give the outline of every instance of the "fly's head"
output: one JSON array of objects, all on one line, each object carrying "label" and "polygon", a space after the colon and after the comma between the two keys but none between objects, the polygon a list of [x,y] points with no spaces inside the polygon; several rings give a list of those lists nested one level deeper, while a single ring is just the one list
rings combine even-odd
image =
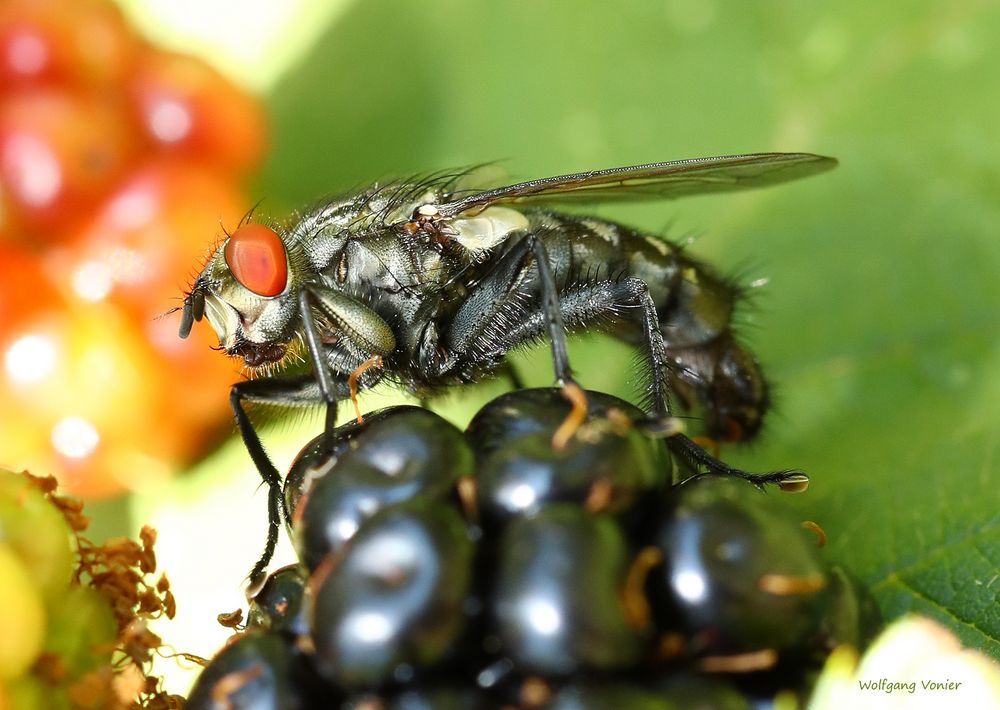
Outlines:
[{"label": "fly's head", "polygon": [[242,358],[246,366],[252,369],[275,367],[289,354],[289,347],[295,339],[298,320],[297,309],[297,291],[307,272],[306,260],[290,249],[276,230],[261,223],[245,223],[239,227],[217,248],[185,297],[179,333],[182,338],[187,337],[194,322],[206,317],[218,337],[220,346],[228,355]]}]

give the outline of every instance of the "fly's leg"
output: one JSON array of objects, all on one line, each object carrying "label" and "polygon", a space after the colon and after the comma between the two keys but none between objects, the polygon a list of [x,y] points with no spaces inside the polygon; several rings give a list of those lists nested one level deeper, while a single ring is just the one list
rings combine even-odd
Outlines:
[{"label": "fly's leg", "polygon": [[368,306],[336,290],[319,287],[303,288],[299,293],[298,304],[306,340],[317,382],[327,406],[325,428],[326,433],[332,432],[335,427],[338,397],[335,392],[329,364],[325,356],[313,314],[313,307],[322,313],[353,347],[358,353],[365,353],[365,357],[359,359],[359,364],[367,358],[388,356],[396,347],[395,336],[388,324]]},{"label": "fly's leg", "polygon": [[350,393],[350,399],[354,406],[356,414],[356,423],[360,425],[364,422],[358,399],[358,380],[363,373],[372,368],[378,368],[382,367],[382,356],[376,355],[363,362],[349,374],[347,381]]},{"label": "fly's leg", "polygon": [[514,242],[496,261],[458,308],[450,323],[441,335],[440,345],[436,333],[428,330],[420,353],[421,369],[427,378],[432,379],[451,370],[464,370],[468,376],[478,369],[491,369],[503,362],[507,351],[505,334],[520,320],[530,296],[520,290],[530,271],[531,242],[525,237]]},{"label": "fly's leg", "polygon": [[283,518],[288,520],[288,513],[282,493],[282,478],[270,459],[243,405],[247,401],[279,405],[326,404],[325,431],[329,435],[335,427],[338,402],[352,396],[347,381],[335,377],[325,353],[313,314],[314,307],[340,328],[357,351],[374,348],[390,352],[396,346],[391,331],[381,318],[367,307],[342,294],[321,289],[302,289],[298,296],[299,310],[313,371],[311,375],[289,378],[268,378],[237,383],[231,388],[230,401],[241,436],[251,458],[268,488],[268,531],[264,551],[250,572],[250,593],[254,592],[263,580],[263,574],[273,555]]},{"label": "fly's leg", "polygon": [[[510,364],[503,359],[511,346],[508,332],[517,326],[536,298],[531,293],[537,291],[540,295],[544,331],[549,337],[556,380],[566,389],[580,388],[573,381],[566,348],[566,333],[562,317],[557,286],[545,247],[537,235],[529,234],[517,240],[502,254],[457,311],[442,340],[449,357],[442,362],[436,362],[432,354],[434,342],[424,348],[425,374],[432,377],[447,369],[459,369],[468,373],[484,369],[494,369],[501,363],[516,386],[524,386]],[[529,285],[535,279],[535,286]]]},{"label": "fly's leg", "polygon": [[[651,378],[652,412],[659,417],[668,417],[670,413],[667,374],[667,359],[659,329],[655,306],[642,279],[632,277],[616,281],[601,281],[593,283],[575,285],[558,295],[558,301],[561,319],[572,328],[582,328],[592,323],[611,319],[634,318],[640,321]],[[527,315],[509,334],[509,348],[538,336],[546,326],[544,322],[549,317],[542,310]]]},{"label": "fly's leg", "polygon": [[[562,319],[571,327],[582,327],[600,320],[630,318],[640,321],[652,378],[651,388],[653,417],[644,427],[652,432],[661,432],[668,446],[673,453],[713,472],[745,479],[757,485],[776,483],[786,490],[801,490],[809,479],[801,471],[782,471],[763,473],[752,473],[731,467],[708,453],[675,427],[662,425],[670,419],[667,359],[655,307],[645,283],[640,279],[632,277],[616,281],[600,281],[595,283],[576,285],[559,295],[558,301]],[[542,309],[523,317],[518,327],[509,332],[508,348],[536,337],[550,327],[552,320]]]},{"label": "fly's leg", "polygon": [[281,476],[270,459],[243,406],[243,401],[248,398],[245,392],[248,386],[271,382],[270,380],[241,382],[234,384],[230,391],[230,404],[235,416],[239,432],[246,448],[254,464],[268,488],[267,508],[268,514],[268,527],[265,545],[262,555],[253,566],[249,575],[249,584],[248,595],[253,596],[263,581],[263,573],[272,558],[277,543],[282,517],[287,518],[287,511],[282,501],[281,488]]},{"label": "fly's leg", "polygon": [[732,467],[713,456],[687,436],[682,433],[667,437],[666,442],[672,453],[683,458],[697,466],[703,466],[711,472],[743,479],[760,487],[767,484],[776,484],[783,490],[790,492],[796,492],[804,490],[808,485],[809,480],[805,473],[797,470],[787,470],[764,473],[753,473]]},{"label": "fly's leg", "polygon": [[545,326],[550,342],[554,369],[557,381],[564,386],[573,384],[566,345],[566,332],[558,289],[551,268],[547,251],[538,236],[530,235],[527,240],[531,246],[534,256],[534,262],[538,275]]},{"label": "fly's leg", "polygon": [[330,432],[336,427],[337,401],[334,396],[332,379],[326,359],[323,354],[319,336],[312,313],[310,293],[306,289],[302,289],[299,293],[298,303],[307,345],[313,365],[314,374],[323,400],[326,404],[326,410],[324,431]]},{"label": "fly's leg", "polygon": [[[543,307],[536,313],[544,317],[540,332],[547,332],[551,343],[554,372],[560,384],[572,381],[565,340],[565,331],[559,301],[558,291],[545,248],[538,236],[529,234],[518,240],[500,256],[496,263],[459,308],[444,336],[443,343],[453,358],[446,366],[452,368],[484,366],[495,368],[514,344],[510,342],[509,332],[519,326],[523,315],[529,312],[533,299],[525,285],[536,273]],[[426,374],[433,376],[438,373],[429,368]]]},{"label": "fly's leg", "polygon": [[551,348],[554,369],[564,397],[571,403],[571,410],[552,436],[552,445],[554,449],[563,449],[586,419],[588,411],[586,393],[572,378],[569,363],[566,342],[567,333],[563,317],[559,291],[552,271],[548,254],[542,241],[536,236],[530,236],[529,240],[531,244],[541,292],[541,304]]},{"label": "fly's leg", "polygon": [[[288,378],[269,378],[239,382],[233,385],[230,392],[230,403],[235,416],[239,432],[250,457],[268,488],[268,530],[264,551],[250,572],[248,593],[252,595],[264,580],[263,574],[273,555],[280,529],[282,519],[288,517],[282,493],[282,478],[270,459],[244,407],[244,403],[251,402],[291,406],[312,405],[326,400],[312,374]],[[342,399],[350,395],[345,383],[330,379],[331,387],[335,397]]]},{"label": "fly's leg", "polygon": [[521,322],[522,317],[540,295],[544,332],[549,336],[555,377],[573,408],[559,436],[552,442],[558,448],[566,442],[586,414],[586,399],[583,390],[573,380],[566,347],[566,333],[559,301],[558,289],[545,247],[538,235],[528,234],[515,241],[501,254],[458,309],[443,337],[445,356],[439,355],[438,345],[433,335],[421,347],[421,366],[426,376],[433,377],[455,368],[468,376],[485,369],[504,368],[516,386],[524,386],[509,362],[504,359],[508,350],[518,343],[511,343],[507,334]]}]

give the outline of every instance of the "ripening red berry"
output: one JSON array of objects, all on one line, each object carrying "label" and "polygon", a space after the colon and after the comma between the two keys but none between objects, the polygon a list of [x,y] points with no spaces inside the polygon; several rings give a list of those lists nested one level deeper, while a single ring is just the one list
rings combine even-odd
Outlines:
[{"label": "ripening red berry", "polygon": [[113,104],[74,94],[49,90],[37,90],[13,96],[0,106],[0,189],[13,222],[36,236],[53,237],[52,231],[71,222],[84,213],[109,190],[135,158],[137,141],[123,114]]},{"label": "ripening red berry", "polygon": [[158,52],[144,54],[127,84],[133,109],[149,140],[165,151],[190,157],[214,164],[228,171],[242,173],[255,166],[260,160],[265,144],[266,127],[262,109],[252,96],[233,85],[214,69],[197,58],[176,54]]},{"label": "ripening red berry", "polygon": [[19,17],[6,8],[0,16],[0,89],[7,90],[13,87],[36,84],[57,80],[64,63],[60,55],[65,51],[60,29],[46,18]]},{"label": "ripening red berry", "polygon": [[140,43],[128,26],[120,10],[108,0],[4,0],[0,7],[0,91],[48,85],[75,89],[95,87],[108,88],[121,82],[127,69],[133,62]]}]

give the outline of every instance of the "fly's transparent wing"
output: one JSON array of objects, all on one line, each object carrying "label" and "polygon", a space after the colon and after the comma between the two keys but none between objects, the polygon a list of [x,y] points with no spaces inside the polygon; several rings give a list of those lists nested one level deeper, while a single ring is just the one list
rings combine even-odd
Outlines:
[{"label": "fly's transparent wing", "polygon": [[532,201],[548,203],[629,201],[660,199],[672,199],[688,195],[714,193],[768,186],[804,177],[831,169],[837,165],[836,159],[807,153],[757,153],[740,155],[698,158],[592,171],[539,179],[475,193],[435,206],[437,215],[448,217],[481,210],[492,205]]}]

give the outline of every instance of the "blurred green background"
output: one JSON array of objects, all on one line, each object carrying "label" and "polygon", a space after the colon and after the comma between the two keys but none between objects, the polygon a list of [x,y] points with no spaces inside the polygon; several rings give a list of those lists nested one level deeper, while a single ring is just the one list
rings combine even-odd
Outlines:
[{"label": "blurred green background", "polygon": [[[777,385],[778,403],[760,442],[746,448],[726,447],[722,457],[747,468],[801,467],[813,477],[808,493],[785,498],[828,533],[827,557],[852,569],[873,589],[887,618],[915,610],[945,622],[968,644],[1000,658],[1000,484],[996,449],[1000,435],[1000,238],[1000,91],[1000,4],[962,0],[828,3],[655,0],[620,2],[364,1],[287,5],[279,23],[269,2],[234,4],[225,30],[198,30],[196,3],[183,3],[183,22],[168,23],[159,4],[137,2],[129,8],[170,42],[206,51],[236,76],[263,90],[273,121],[273,150],[256,190],[265,211],[280,215],[317,197],[383,177],[499,159],[515,180],[634,163],[750,151],[810,151],[838,157],[842,165],[832,173],[772,190],[596,211],[680,239],[695,236],[691,251],[745,280],[770,280],[740,316],[741,329]],[[179,482],[134,500],[133,516],[159,526],[161,563],[172,579],[191,633],[163,632],[181,650],[208,655],[226,633],[212,628],[214,613],[239,605],[239,584],[263,542],[264,496],[243,451],[233,442]],[[573,362],[586,386],[629,394],[630,350],[603,338],[577,342]],[[320,427],[316,419],[275,427],[266,438],[281,466]],[[468,389],[441,404],[441,411],[460,424],[503,384]],[[530,352],[520,366],[534,384],[549,384],[545,352]],[[232,593],[232,603],[207,592],[221,586]],[[240,35],[241,22],[265,30]]]}]

